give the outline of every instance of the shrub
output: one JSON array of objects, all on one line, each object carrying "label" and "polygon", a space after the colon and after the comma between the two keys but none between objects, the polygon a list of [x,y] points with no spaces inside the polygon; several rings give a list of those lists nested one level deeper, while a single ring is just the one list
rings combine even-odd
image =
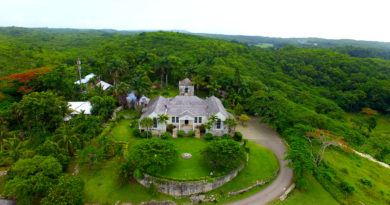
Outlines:
[{"label": "shrub", "polygon": [[203,154],[206,160],[209,164],[212,169],[223,171],[229,171],[238,167],[246,161],[246,155],[244,150],[239,143],[233,140],[221,139],[223,140],[219,140],[211,141],[208,145]]},{"label": "shrub", "polygon": [[242,141],[243,136],[241,132],[235,132],[233,139],[239,142]]},{"label": "shrub", "polygon": [[121,164],[119,168],[119,180],[121,184],[124,184],[129,182],[132,178],[134,173],[133,173],[135,168],[132,164],[128,162],[125,162]]},{"label": "shrub", "polygon": [[154,173],[158,170],[160,170],[174,163],[177,159],[177,151],[173,143],[168,141],[157,138],[151,138],[153,139],[141,140],[134,143],[130,148],[127,157],[130,162],[135,165],[137,169],[139,169],[148,173]]},{"label": "shrub", "polygon": [[347,168],[342,168],[341,171],[346,174],[349,174],[349,172]]},{"label": "shrub", "polygon": [[307,178],[299,174],[299,175],[296,176],[294,180],[295,184],[297,189],[302,190],[306,190],[308,185],[308,181]]},{"label": "shrub", "polygon": [[185,131],[181,130],[179,130],[177,134],[179,138],[180,137],[184,137],[186,135]]},{"label": "shrub", "polygon": [[225,134],[221,136],[221,139],[232,139],[232,136],[229,134]]},{"label": "shrub", "polygon": [[195,133],[196,134],[194,130],[190,130],[187,135],[189,137],[195,137]]},{"label": "shrub", "polygon": [[347,194],[352,194],[352,192],[356,189],[348,183],[344,181],[342,181],[339,186],[341,190],[345,192],[347,196]]},{"label": "shrub", "polygon": [[143,131],[142,133],[141,131],[140,137],[143,138],[148,138],[148,136],[151,137],[152,135],[152,133],[147,131]]},{"label": "shrub", "polygon": [[138,129],[134,129],[133,131],[133,135],[137,138],[141,138],[142,136],[141,135],[141,131]]},{"label": "shrub", "polygon": [[138,179],[142,179],[143,178],[142,171],[141,173],[140,169],[135,169],[133,174],[134,178]]},{"label": "shrub", "polygon": [[201,124],[199,127],[200,133],[205,133],[206,129],[206,125],[205,124]]},{"label": "shrub", "polygon": [[360,180],[362,184],[366,185],[367,186],[372,187],[372,182],[370,180],[363,178],[360,179]]},{"label": "shrub", "polygon": [[162,95],[165,97],[169,96],[169,92],[168,91],[164,91],[163,93],[162,91]]},{"label": "shrub", "polygon": [[215,135],[214,137],[211,133],[207,133],[204,135],[204,139],[208,141],[213,140],[215,139]]},{"label": "shrub", "polygon": [[161,136],[162,139],[167,139],[172,137],[171,133],[169,132],[164,132]]},{"label": "shrub", "polygon": [[173,133],[174,125],[172,124],[168,124],[167,127],[167,132],[170,132],[172,134]]}]

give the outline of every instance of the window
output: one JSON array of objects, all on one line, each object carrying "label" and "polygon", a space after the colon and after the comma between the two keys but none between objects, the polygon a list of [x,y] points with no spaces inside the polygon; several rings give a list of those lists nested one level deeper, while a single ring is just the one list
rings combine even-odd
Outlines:
[{"label": "window", "polygon": [[179,123],[179,117],[176,117],[176,123]]},{"label": "window", "polygon": [[188,93],[188,87],[185,87],[185,93]]},{"label": "window", "polygon": [[217,126],[216,124],[217,128],[217,129],[221,129],[221,120],[219,118],[217,121]]},{"label": "window", "polygon": [[154,128],[157,128],[157,118],[153,118],[154,126]]},{"label": "window", "polygon": [[198,117],[198,123],[202,123],[202,117]]},{"label": "window", "polygon": [[195,117],[195,123],[198,123],[198,117]]},{"label": "window", "polygon": [[172,118],[172,123],[175,123],[175,119],[177,118],[173,117]]}]

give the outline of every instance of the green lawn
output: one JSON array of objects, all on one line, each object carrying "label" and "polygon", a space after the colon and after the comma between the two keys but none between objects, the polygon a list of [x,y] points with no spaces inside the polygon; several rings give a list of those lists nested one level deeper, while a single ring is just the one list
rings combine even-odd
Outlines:
[{"label": "green lawn", "polygon": [[324,205],[335,205],[339,204],[332,196],[332,195],[325,190],[316,180],[314,177],[310,177],[308,181],[308,186],[306,191],[293,190],[285,201],[281,201],[278,199],[270,203],[270,204],[279,205],[305,205],[309,204]]},{"label": "green lawn", "polygon": [[170,97],[174,97],[179,94],[178,88],[176,87],[174,88],[172,88],[160,90],[161,89],[152,90],[149,96],[147,97],[151,99],[152,99],[159,96]]},{"label": "green lawn", "polygon": [[260,146],[253,142],[249,142],[250,152],[249,160],[247,166],[231,181],[221,187],[214,190],[208,193],[209,196],[211,194],[219,196],[219,203],[224,203],[241,199],[249,196],[257,192],[266,187],[267,186],[261,186],[241,195],[236,196],[228,198],[226,193],[240,190],[255,184],[259,180],[263,180],[272,177],[275,171],[279,169],[279,163],[274,153],[265,147]]},{"label": "green lawn", "polygon": [[115,125],[111,132],[111,136],[115,138],[116,141],[127,142],[131,144],[135,141],[138,140],[134,137],[133,132],[135,129],[139,129],[137,127],[131,128],[130,125],[133,120],[127,119],[123,119],[119,121],[117,125]]},{"label": "green lawn", "polygon": [[[177,138],[167,139],[175,145],[179,155],[177,161],[172,165],[166,169],[154,174],[154,175],[158,176],[162,176],[171,178],[182,179],[191,179],[203,177],[208,176],[210,172],[210,170],[205,162],[202,154],[200,153],[206,148],[207,144],[206,140],[195,138],[184,138]],[[188,159],[183,159],[180,155],[184,153],[188,153],[192,154],[192,158]]]},{"label": "green lawn", "polygon": [[120,162],[113,158],[111,161],[105,162],[101,165],[96,167],[92,170],[88,169],[88,165],[80,166],[80,170],[79,177],[80,175],[85,183],[84,192],[85,190],[84,202],[106,204],[115,204],[119,200],[122,202],[128,202],[137,203],[154,200],[163,200],[172,199],[172,197],[158,193],[154,195],[150,193],[150,190],[142,186],[135,182],[133,182],[124,185],[120,185],[118,178],[117,170],[119,166]]},{"label": "green lawn", "polygon": [[[162,194],[157,194],[153,195],[150,190],[134,182],[120,186],[119,182],[117,170],[121,162],[118,158],[115,158],[96,166],[93,170],[89,169],[87,165],[80,166],[80,175],[83,179],[85,183],[85,202],[105,204],[115,204],[118,200],[125,202],[139,203],[143,201],[158,200],[172,200],[178,202],[189,202],[189,198],[178,199]],[[266,185],[255,188],[241,195],[229,198],[227,198],[228,192],[240,190],[256,183],[256,181],[265,179],[271,177],[279,167],[278,161],[275,155],[269,150],[252,142],[249,142],[250,152],[250,157],[247,166],[230,182],[219,188],[206,194],[214,194],[218,198],[220,203],[223,203],[240,199],[251,195],[266,187]],[[178,150],[178,155],[188,152],[192,154],[192,158],[186,160],[178,156],[178,161],[167,169],[155,175],[184,179],[204,177],[209,175],[210,171],[204,162],[201,152],[207,145],[207,141],[196,138],[175,138],[168,140],[174,143]],[[118,141],[126,141],[131,144],[137,140],[133,135],[132,130],[129,126],[131,120],[122,119],[111,131],[111,135]]]},{"label": "green lawn", "polygon": [[256,47],[263,48],[263,49],[266,48],[270,48],[274,47],[274,45],[269,43],[258,43],[260,44],[255,44]]},{"label": "green lawn", "polygon": [[[333,168],[333,174],[332,172],[334,188],[330,184],[328,191],[339,201],[350,204],[390,204],[390,170],[355,154],[335,149],[328,149],[325,155],[324,162]],[[342,180],[345,181],[354,187],[355,191],[345,199],[345,194],[338,189],[338,185]],[[371,187],[363,184],[360,179],[366,179],[373,183]]]}]

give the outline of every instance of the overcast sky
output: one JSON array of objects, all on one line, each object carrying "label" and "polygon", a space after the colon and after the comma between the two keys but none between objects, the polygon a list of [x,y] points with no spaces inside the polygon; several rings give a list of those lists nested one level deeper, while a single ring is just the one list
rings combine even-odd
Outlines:
[{"label": "overcast sky", "polygon": [[114,0],[0,0],[0,26],[44,27],[59,28],[83,28],[129,30],[186,30],[192,32],[252,35],[278,37],[317,37],[335,39],[346,38],[350,39],[384,41],[390,42],[390,0],[244,0]]}]

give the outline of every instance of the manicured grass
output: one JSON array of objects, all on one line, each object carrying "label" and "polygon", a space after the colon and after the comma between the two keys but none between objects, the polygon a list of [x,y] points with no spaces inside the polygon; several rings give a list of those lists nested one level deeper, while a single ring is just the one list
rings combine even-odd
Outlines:
[{"label": "manicured grass", "polygon": [[[333,168],[333,181],[334,187],[330,187],[328,190],[340,202],[351,204],[390,204],[390,170],[355,154],[346,152],[336,149],[330,149],[326,152],[324,160],[329,166]],[[354,187],[354,191],[352,195],[348,195],[345,200],[345,194],[337,188],[341,181],[345,181]],[[364,185],[361,181],[361,179],[368,179],[372,184],[372,186]]]},{"label": "manicured grass", "polygon": [[161,89],[152,90],[151,94],[148,96],[151,100],[152,99],[159,96],[170,97],[174,97],[179,94],[179,91],[177,87],[173,88],[172,88],[160,90]]},{"label": "manicured grass", "polygon": [[[163,176],[171,178],[182,179],[191,179],[209,176],[210,170],[208,166],[205,161],[201,152],[207,147],[207,143],[205,140],[196,138],[191,138],[185,137],[187,138],[177,138],[167,139],[175,145],[178,152],[178,160],[173,164],[166,169],[154,174],[158,176]],[[189,159],[183,159],[180,155],[184,153],[189,153],[193,156]]]},{"label": "manicured grass", "polygon": [[[118,200],[125,202],[139,203],[143,201],[158,200],[172,200],[178,202],[189,202],[189,198],[176,199],[163,194],[159,194],[153,195],[150,190],[134,182],[120,186],[119,182],[117,170],[121,162],[117,159],[112,159],[104,163],[100,166],[96,166],[93,170],[88,169],[88,165],[80,166],[80,175],[83,179],[85,183],[85,201],[103,204],[115,204]],[[221,203],[237,200],[247,197],[263,189],[266,185],[255,188],[241,195],[229,198],[227,196],[229,192],[240,190],[256,183],[256,181],[272,177],[279,166],[276,156],[269,150],[252,142],[249,142],[250,152],[249,162],[245,168],[232,181],[217,189],[206,194],[208,195],[212,194],[216,196]],[[179,179],[199,178],[209,176],[210,171],[207,165],[204,161],[201,152],[207,145],[207,141],[196,138],[173,138],[168,140],[175,144],[178,151],[178,161],[167,169],[155,174],[156,175]],[[131,120],[122,119],[111,131],[111,135],[118,141],[127,141],[130,145],[139,139],[135,138],[132,133],[132,128],[129,127]],[[192,153],[192,159],[182,159],[180,155],[183,153]]]},{"label": "manicured grass", "polygon": [[288,197],[285,201],[281,201],[277,199],[270,204],[281,205],[305,205],[309,204],[324,205],[335,205],[339,204],[332,196],[332,195],[325,190],[316,180],[315,178],[311,176],[308,181],[307,191],[300,191],[296,189],[291,192]]},{"label": "manicured grass", "polygon": [[80,166],[80,170],[79,177],[80,175],[85,183],[84,189],[85,193],[84,201],[90,203],[111,204],[115,204],[119,200],[122,202],[127,202],[138,203],[146,201],[157,200],[163,200],[172,199],[172,197],[158,193],[153,195],[149,189],[144,187],[139,184],[135,182],[131,182],[122,186],[119,182],[117,170],[120,164],[120,162],[112,158],[112,160],[105,162],[101,165],[96,167],[92,170],[88,168],[88,165]]},{"label": "manicured grass", "polygon": [[130,125],[133,120],[125,119],[123,119],[119,121],[117,125],[112,129],[111,134],[115,139],[116,141],[127,142],[130,144],[137,140],[134,136],[133,133],[134,130],[139,128],[136,127],[132,128],[131,129]]},{"label": "manicured grass", "polygon": [[257,181],[266,179],[274,176],[274,174],[279,168],[279,163],[274,153],[265,147],[259,145],[253,142],[249,142],[250,151],[249,160],[247,166],[232,180],[226,184],[221,187],[214,190],[208,193],[207,195],[213,194],[219,196],[219,203],[223,203],[238,200],[249,196],[257,192],[266,187],[267,186],[261,186],[256,188],[252,190],[247,193],[229,198],[227,196],[228,192],[237,191],[243,189],[252,185],[256,183]]},{"label": "manicured grass", "polygon": [[138,111],[137,111],[134,109],[128,109],[120,111],[116,114],[119,116],[121,115],[124,116],[135,117],[135,118],[139,115]]}]

